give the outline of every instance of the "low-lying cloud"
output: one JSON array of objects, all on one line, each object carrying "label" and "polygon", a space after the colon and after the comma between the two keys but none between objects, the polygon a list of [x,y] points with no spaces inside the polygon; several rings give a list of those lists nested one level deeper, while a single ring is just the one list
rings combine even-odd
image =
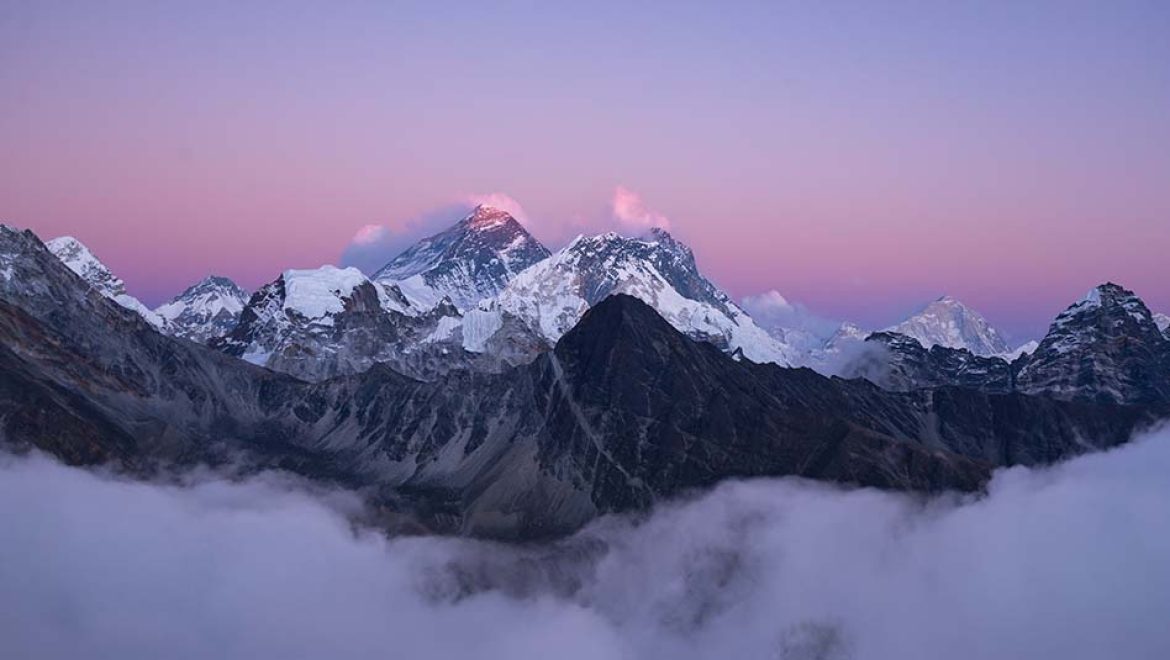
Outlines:
[{"label": "low-lying cloud", "polygon": [[561,543],[521,548],[458,539],[420,538],[390,540],[352,524],[357,500],[339,493],[325,498],[274,474],[237,482],[201,479],[182,487],[128,482],[60,465],[42,457],[0,459],[0,645],[10,658],[281,658],[460,657],[864,659],[868,658],[1170,658],[1170,632],[1163,621],[1170,608],[1170,433],[1161,432],[1109,453],[1085,456],[1047,470],[1010,469],[997,472],[986,496],[925,498],[782,479],[727,483],[704,495],[663,505],[647,516],[607,518]]},{"label": "low-lying cloud", "polygon": [[774,289],[757,294],[745,296],[741,301],[741,305],[762,328],[769,329],[793,329],[805,332],[822,341],[827,340],[841,326],[839,321],[817,315],[801,304],[789,300],[778,291]]}]

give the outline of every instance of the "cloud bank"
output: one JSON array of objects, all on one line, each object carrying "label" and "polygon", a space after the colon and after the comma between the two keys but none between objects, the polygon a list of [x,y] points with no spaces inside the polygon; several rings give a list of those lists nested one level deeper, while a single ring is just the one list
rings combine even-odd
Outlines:
[{"label": "cloud bank", "polygon": [[1109,453],[1086,456],[1048,470],[1009,469],[997,473],[985,498],[923,498],[865,490],[848,491],[793,479],[726,483],[710,493],[661,506],[648,516],[607,518],[563,542],[523,548],[453,539],[424,538],[389,540],[349,523],[357,503],[346,495],[320,496],[273,475],[242,481],[198,480],[184,487],[131,483],[60,465],[42,457],[0,460],[0,637],[7,657],[85,658],[514,658],[518,657],[864,659],[1170,657],[1170,632],[1163,621],[1170,606],[1170,433],[1161,432]]},{"label": "cloud bank", "polygon": [[841,324],[837,321],[819,316],[801,304],[790,301],[776,290],[772,289],[756,295],[745,296],[741,301],[741,305],[761,327],[771,330],[776,329],[794,329],[808,333],[821,341],[827,340]]}]

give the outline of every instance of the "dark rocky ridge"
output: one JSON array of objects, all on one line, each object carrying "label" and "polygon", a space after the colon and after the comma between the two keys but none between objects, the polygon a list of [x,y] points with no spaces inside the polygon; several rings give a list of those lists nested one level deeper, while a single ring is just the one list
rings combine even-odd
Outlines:
[{"label": "dark rocky ridge", "polygon": [[864,380],[827,379],[813,372],[735,361],[710,344],[688,340],[638,299],[615,295],[594,306],[555,348],[530,364],[495,373],[456,371],[431,382],[415,381],[380,364],[363,373],[313,384],[250,365],[211,349],[161,335],[142,319],[90,289],[42,247],[34,235],[0,228],[0,437],[12,447],[37,447],[76,464],[114,462],[135,473],[162,466],[233,461],[250,469],[276,467],[366,491],[387,508],[409,513],[430,530],[514,538],[566,533],[602,513],[643,508],[664,497],[733,477],[791,475],[884,488],[930,491],[979,489],[996,465],[1037,464],[1125,442],[1134,430],[1156,418],[1156,409],[1087,401],[1068,402],[1018,394],[989,394],[951,386],[903,393],[886,391]]}]

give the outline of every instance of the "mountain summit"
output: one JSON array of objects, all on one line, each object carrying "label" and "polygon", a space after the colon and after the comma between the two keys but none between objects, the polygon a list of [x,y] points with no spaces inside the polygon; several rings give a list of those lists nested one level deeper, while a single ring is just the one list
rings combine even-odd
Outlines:
[{"label": "mountain summit", "polygon": [[168,302],[155,309],[155,313],[165,320],[172,335],[203,343],[226,334],[235,327],[248,300],[248,294],[230,279],[217,276],[208,276]]},{"label": "mountain summit", "polygon": [[371,278],[376,282],[396,285],[415,308],[431,309],[445,297],[462,310],[470,309],[481,300],[498,294],[516,274],[549,256],[549,251],[506,211],[486,205],[480,205],[452,227],[438,234],[425,238],[390,261]]},{"label": "mountain summit", "polygon": [[63,236],[50,240],[44,245],[71,270],[97,291],[126,308],[137,313],[153,325],[160,328],[165,325],[165,321],[133,296],[127,293],[124,282],[118,277],[82,243],[72,236]]},{"label": "mountain summit", "polygon": [[1159,328],[1153,315],[1141,299],[1132,292],[1114,283],[1107,283],[1096,287],[1058,316],[1051,325],[1048,333],[1017,376],[1019,390],[1030,393],[1055,393],[1062,396],[1135,403],[1170,400],[1170,344]]},{"label": "mountain summit", "polygon": [[681,332],[695,339],[709,341],[725,351],[738,352],[752,361],[792,364],[795,352],[760,327],[722,291],[699,272],[691,249],[662,229],[654,228],[643,238],[628,238],[612,232],[592,237],[579,236],[557,253],[520,274],[492,301],[487,302],[525,321],[531,328],[550,342],[555,342],[578,322],[587,309],[612,294],[623,293],[642,300]]},{"label": "mountain summit", "polygon": [[1011,350],[998,331],[987,322],[982,315],[951,296],[943,296],[925,306],[922,310],[898,324],[890,327],[886,331],[913,337],[925,348],[936,346],[967,349],[976,355],[987,356],[1008,354]]}]

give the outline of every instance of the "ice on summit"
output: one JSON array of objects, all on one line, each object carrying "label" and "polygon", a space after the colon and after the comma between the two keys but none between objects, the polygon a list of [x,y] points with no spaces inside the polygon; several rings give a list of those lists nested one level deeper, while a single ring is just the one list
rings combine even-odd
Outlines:
[{"label": "ice on summit", "polygon": [[153,310],[166,321],[170,334],[202,343],[226,334],[236,325],[248,300],[248,294],[227,277],[209,276],[187,289],[170,301]]},{"label": "ice on summit", "polygon": [[1000,333],[987,322],[982,315],[950,296],[942,296],[902,322],[890,327],[885,330],[915,338],[925,349],[936,345],[959,349],[966,349],[977,355],[986,356],[1006,355],[1012,352]]},{"label": "ice on summit", "polygon": [[332,314],[344,311],[344,299],[349,297],[357,287],[369,280],[355,267],[341,269],[328,264],[317,269],[299,270],[295,269],[285,270],[282,276],[285,288],[284,310],[296,312],[307,319],[322,319]]},{"label": "ice on summit", "polygon": [[637,297],[651,306],[678,330],[695,338],[710,341],[730,352],[737,351],[752,361],[791,364],[797,357],[794,351],[759,326],[723,292],[699,273],[691,250],[664,230],[655,228],[642,238],[626,238],[612,232],[592,237],[579,236],[559,252],[520,273],[490,304],[521,319],[552,344],[577,323],[588,308],[611,294],[622,293]]},{"label": "ice on summit", "polygon": [[424,239],[400,254],[375,273],[372,279],[380,284],[396,286],[415,309],[428,310],[446,299],[463,311],[474,308],[478,302],[496,295],[521,271],[549,256],[548,250],[526,231],[516,219],[506,211],[486,205],[480,205],[449,229]]}]

